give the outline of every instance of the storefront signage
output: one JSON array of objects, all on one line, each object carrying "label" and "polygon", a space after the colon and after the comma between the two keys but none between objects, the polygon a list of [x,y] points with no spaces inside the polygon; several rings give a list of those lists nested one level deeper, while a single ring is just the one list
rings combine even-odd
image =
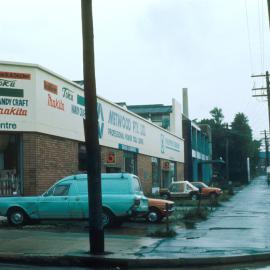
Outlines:
[{"label": "storefront signage", "polygon": [[0,121],[0,130],[16,130],[17,126],[16,123],[5,122],[1,123]]},{"label": "storefront signage", "polygon": [[161,134],[160,141],[160,145],[161,153],[163,153],[163,155],[166,151],[166,149],[177,152],[180,152],[180,143],[176,142],[176,141],[166,137],[164,134]]},{"label": "storefront signage", "polygon": [[10,105],[16,106],[27,107],[29,105],[29,101],[26,99],[10,98],[0,98],[0,105],[12,106]]},{"label": "storefront signage", "polygon": [[170,170],[170,162],[166,161],[164,161],[163,164],[162,168],[165,172],[166,171]]},{"label": "storefront signage", "polygon": [[0,71],[0,78],[9,78],[14,79],[27,80],[31,80],[31,74],[27,73],[11,72],[4,71]]},{"label": "storefront signage", "polygon": [[64,105],[63,101],[53,97],[49,94],[48,95],[48,106],[52,107],[56,109],[64,111]]},{"label": "storefront signage", "polygon": [[122,144],[119,144],[118,148],[121,150],[132,152],[139,153],[139,149],[135,147],[130,146]]},{"label": "storefront signage", "polygon": [[27,116],[27,110],[25,109],[13,107],[9,108],[0,108],[0,115],[10,115],[23,116]]},{"label": "storefront signage", "polygon": [[80,107],[76,105],[72,104],[71,107],[71,112],[76,115],[81,116],[79,117],[85,118],[85,109],[82,107]]},{"label": "storefront signage", "polygon": [[44,80],[44,89],[54,94],[57,94],[58,92],[58,86],[48,81]]},{"label": "storefront signage", "polygon": [[23,89],[7,88],[0,88],[0,96],[13,97],[24,97],[24,93]]},{"label": "storefront signage", "polygon": [[[20,74],[29,74],[30,79],[35,74],[35,80],[21,80],[13,75],[1,81],[4,92],[0,89],[0,119],[2,115],[1,130],[13,130],[16,126],[16,131],[25,132],[37,132],[52,135],[77,141],[84,141],[85,98],[83,89],[71,82],[44,69],[34,66],[29,66],[1,63],[0,61],[0,70],[11,69]],[[117,105],[102,98],[97,97],[98,131],[100,145],[116,149],[138,153],[158,158],[181,162],[184,162],[184,141],[178,137],[129,111]],[[22,92],[15,92],[20,89]]]},{"label": "storefront signage", "polygon": [[[24,92],[23,89],[17,89],[15,88],[16,84],[16,80],[14,80],[0,79],[0,96],[17,97],[22,97],[24,96]],[[13,90],[10,90],[11,89]]]},{"label": "storefront signage", "polygon": [[108,153],[106,161],[107,164],[115,164],[116,162],[115,153]]},{"label": "storefront signage", "polygon": [[62,93],[63,97],[71,101],[73,101],[74,93],[74,92],[66,87],[62,87]]},{"label": "storefront signage", "polygon": [[98,132],[99,138],[100,140],[103,136],[104,128],[104,118],[102,105],[98,102],[97,101],[97,106],[98,122]]},{"label": "storefront signage", "polygon": [[83,106],[85,106],[85,98],[83,96],[79,95],[77,95],[77,104]]},{"label": "storefront signage", "polygon": [[16,81],[17,80],[12,80],[0,79],[0,87],[13,87],[14,89]]}]

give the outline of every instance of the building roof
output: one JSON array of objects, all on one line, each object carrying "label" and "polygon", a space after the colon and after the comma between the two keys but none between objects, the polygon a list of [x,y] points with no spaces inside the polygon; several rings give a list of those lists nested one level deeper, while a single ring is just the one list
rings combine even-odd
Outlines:
[{"label": "building roof", "polygon": [[[264,158],[265,160],[266,156],[266,152],[259,152],[259,158]],[[268,151],[268,156],[270,159],[270,154]]]},{"label": "building roof", "polygon": [[137,114],[160,114],[171,113],[172,111],[172,106],[168,105],[158,104],[151,104],[149,105],[131,105],[127,106],[127,109]]}]

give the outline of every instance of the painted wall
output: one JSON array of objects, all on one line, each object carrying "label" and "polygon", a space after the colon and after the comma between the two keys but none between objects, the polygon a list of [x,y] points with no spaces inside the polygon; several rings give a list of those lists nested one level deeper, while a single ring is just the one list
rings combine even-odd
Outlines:
[{"label": "painted wall", "polygon": [[[84,141],[84,137],[83,120],[85,112],[84,107],[84,93],[82,88],[74,83],[44,68],[34,65],[4,62],[0,62],[0,131],[28,131],[37,132],[80,141]],[[184,141],[180,138],[119,106],[116,105],[102,98],[98,97],[99,130],[100,142],[101,145],[123,150],[131,151],[147,155],[176,161],[180,162],[184,162]]]}]

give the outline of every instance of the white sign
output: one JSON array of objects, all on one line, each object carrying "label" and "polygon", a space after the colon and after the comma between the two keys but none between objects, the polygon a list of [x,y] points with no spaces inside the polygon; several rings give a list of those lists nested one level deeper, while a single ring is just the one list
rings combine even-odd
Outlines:
[{"label": "white sign", "polygon": [[[80,141],[84,141],[84,137],[83,120],[85,116],[84,99],[84,93],[82,88],[58,75],[37,66],[14,63],[0,63],[0,131],[26,131],[39,132]],[[184,162],[184,143],[182,139],[172,134],[127,110],[112,103],[102,98],[98,98],[97,112],[98,110],[99,132],[100,144],[104,146],[140,153],[147,155],[176,161],[180,162]]]}]

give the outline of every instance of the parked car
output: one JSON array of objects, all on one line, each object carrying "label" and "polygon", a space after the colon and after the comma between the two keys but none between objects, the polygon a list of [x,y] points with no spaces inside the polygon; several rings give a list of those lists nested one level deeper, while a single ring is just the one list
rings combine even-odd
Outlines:
[{"label": "parked car", "polygon": [[202,197],[204,197],[208,198],[212,200],[216,200],[218,196],[220,196],[222,194],[222,190],[219,188],[214,187],[210,187],[204,183],[202,182],[191,182],[192,184],[193,185],[198,188]]},{"label": "parked car", "polygon": [[[85,174],[67,176],[56,183],[41,196],[25,197],[10,197],[0,198],[0,215],[7,217],[8,221],[11,225],[22,225],[31,220],[56,219],[63,219],[67,220],[74,219],[87,219],[89,215],[88,212],[88,201],[87,174]],[[140,181],[138,177],[134,175],[126,173],[113,173],[111,174],[102,174],[101,178],[102,188],[102,204],[103,210],[102,217],[104,226],[110,226],[120,224],[124,218],[133,215],[145,215],[148,210],[148,200],[144,195],[142,191]]]},{"label": "parked car", "polygon": [[[167,200],[159,199],[148,198],[149,209],[145,217],[146,220],[151,223],[156,223],[161,222],[164,217],[169,216],[173,213],[174,209],[174,202],[172,201]],[[166,204],[168,205],[168,209],[166,209]]]},{"label": "parked car", "polygon": [[188,181],[177,181],[171,183],[168,189],[161,188],[160,191],[160,195],[163,199],[178,198],[189,198],[193,200],[197,200],[199,197],[199,189],[193,185]]}]

